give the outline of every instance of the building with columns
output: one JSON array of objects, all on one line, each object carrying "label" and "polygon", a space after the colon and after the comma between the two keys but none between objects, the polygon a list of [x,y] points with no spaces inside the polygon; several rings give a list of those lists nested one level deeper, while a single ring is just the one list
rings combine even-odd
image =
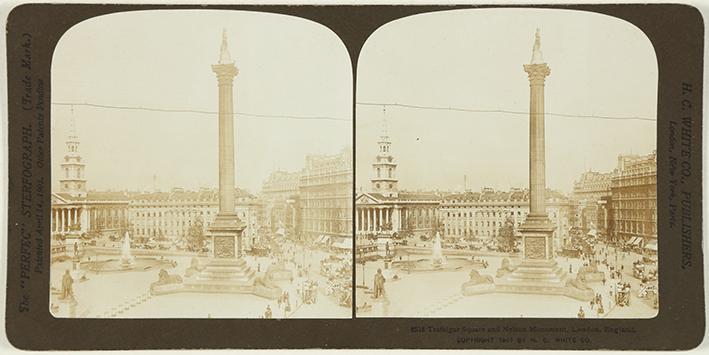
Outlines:
[{"label": "building with columns", "polygon": [[65,142],[66,146],[65,154],[60,165],[59,182],[59,192],[52,192],[51,199],[51,232],[53,236],[63,235],[69,232],[84,234],[102,235],[106,233],[121,234],[128,226],[128,205],[130,197],[127,192],[96,192],[87,190],[87,181],[85,175],[85,164],[82,159],[79,148],[80,142],[76,129],[73,115],[71,115],[70,132]]},{"label": "building with columns", "polygon": [[386,235],[403,234],[418,236],[423,235],[432,236],[438,228],[440,220],[438,210],[442,198],[436,193],[399,191],[396,173],[397,164],[392,154],[392,144],[385,127],[377,142],[378,151],[372,166],[370,192],[359,194],[356,198],[355,229],[357,237],[368,237],[382,234]]},{"label": "building with columns", "polygon": [[364,193],[357,196],[356,203],[356,234],[360,237],[374,236],[383,234],[390,235],[403,233],[409,235],[418,236],[423,235],[432,236],[437,229],[440,221],[439,208],[441,201],[440,195],[428,192],[398,192],[396,196],[389,196],[379,193]]},{"label": "building with columns", "polygon": [[125,192],[97,192],[89,191],[84,198],[65,193],[52,193],[51,200],[52,213],[51,220],[51,230],[53,235],[71,232],[88,233],[98,236],[109,233],[117,235],[122,234],[129,225],[128,207],[130,196]]}]

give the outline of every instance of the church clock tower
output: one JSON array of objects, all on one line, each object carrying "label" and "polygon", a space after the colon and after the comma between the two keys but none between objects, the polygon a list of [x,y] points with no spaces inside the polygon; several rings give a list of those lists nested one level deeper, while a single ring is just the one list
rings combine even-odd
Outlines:
[{"label": "church clock tower", "polygon": [[375,162],[372,166],[373,168],[371,183],[372,182],[371,191],[375,193],[380,193],[385,196],[390,197],[398,197],[398,180],[396,177],[396,168],[397,166],[391,153],[391,142],[388,135],[385,120],[383,129],[378,144],[378,151]]},{"label": "church clock tower", "polygon": [[66,153],[62,161],[59,175],[60,192],[69,194],[74,197],[86,197],[87,188],[84,172],[85,165],[78,151],[80,143],[76,131],[72,107],[72,113],[70,125],[70,131],[66,141]]}]

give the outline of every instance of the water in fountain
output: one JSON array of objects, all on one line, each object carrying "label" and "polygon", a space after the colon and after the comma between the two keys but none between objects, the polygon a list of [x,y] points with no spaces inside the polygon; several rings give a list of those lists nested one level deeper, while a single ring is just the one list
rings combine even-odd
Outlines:
[{"label": "water in fountain", "polygon": [[130,244],[129,235],[126,231],[125,236],[123,242],[122,249],[121,264],[124,266],[131,266],[134,264],[135,260],[134,256],[131,254],[130,249]]},{"label": "water in fountain", "polygon": [[432,252],[432,264],[437,265],[439,265],[443,263],[443,257],[442,252],[441,241],[439,232],[437,232],[433,243]]}]

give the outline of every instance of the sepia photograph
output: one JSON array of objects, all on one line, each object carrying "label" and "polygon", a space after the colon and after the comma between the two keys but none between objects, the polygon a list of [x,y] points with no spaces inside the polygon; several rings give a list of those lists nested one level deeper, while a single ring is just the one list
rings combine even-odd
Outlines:
[{"label": "sepia photograph", "polygon": [[352,318],[353,191],[352,68],[346,48],[336,34],[323,25],[297,17],[249,11],[186,10],[173,11],[152,10],[119,13],[91,18],[72,27],[59,41],[52,62],[51,151],[51,243],[50,312],[57,318]]},{"label": "sepia photograph", "polygon": [[544,9],[467,9],[420,14],[392,21],[377,29],[364,43],[357,66],[355,219],[356,317],[461,318],[653,318],[659,313],[656,170],[656,131],[658,72],[652,42],[635,25],[613,17],[581,11]]}]

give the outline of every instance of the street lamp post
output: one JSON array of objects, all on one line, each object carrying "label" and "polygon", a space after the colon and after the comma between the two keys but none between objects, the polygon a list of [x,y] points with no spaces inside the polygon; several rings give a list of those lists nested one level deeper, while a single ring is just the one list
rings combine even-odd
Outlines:
[{"label": "street lamp post", "polygon": [[365,279],[366,281],[365,272],[365,262],[363,258],[363,249],[359,249],[358,251],[359,257],[357,261],[358,262],[362,264],[362,285],[363,287],[367,285],[366,284]]}]

